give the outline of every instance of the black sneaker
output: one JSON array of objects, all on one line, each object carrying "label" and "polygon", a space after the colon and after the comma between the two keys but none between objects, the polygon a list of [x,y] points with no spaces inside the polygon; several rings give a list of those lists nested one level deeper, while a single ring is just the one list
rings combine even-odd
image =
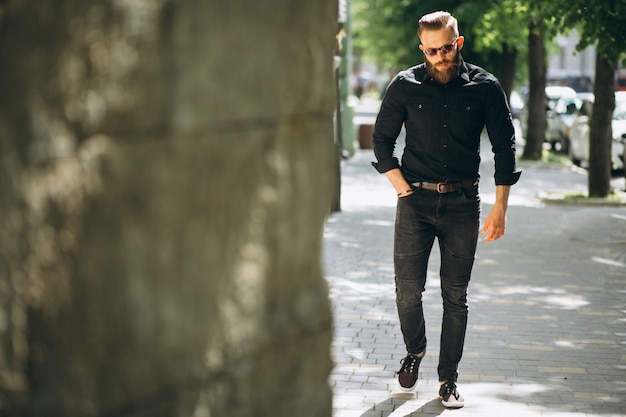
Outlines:
[{"label": "black sneaker", "polygon": [[462,408],[464,405],[464,398],[458,393],[456,385],[454,382],[446,382],[441,385],[439,392],[439,395],[442,401],[443,406],[449,408]]},{"label": "black sneaker", "polygon": [[407,355],[404,359],[400,360],[402,365],[399,371],[396,372],[401,389],[408,392],[413,390],[416,384],[418,377],[418,372],[419,366],[424,355],[420,357],[411,355]]}]

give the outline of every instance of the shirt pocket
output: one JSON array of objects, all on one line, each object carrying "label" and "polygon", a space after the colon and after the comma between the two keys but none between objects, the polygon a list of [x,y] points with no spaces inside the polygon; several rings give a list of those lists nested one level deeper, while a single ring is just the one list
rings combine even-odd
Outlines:
[{"label": "shirt pocket", "polygon": [[454,113],[457,114],[464,130],[468,133],[478,130],[482,130],[484,123],[484,108],[480,100],[464,99],[466,100],[460,99],[453,107]]},{"label": "shirt pocket", "polygon": [[410,101],[407,106],[407,118],[406,122],[408,130],[415,130],[419,131],[432,129],[434,124],[433,117],[433,106],[432,102],[425,100],[420,100],[416,99]]}]

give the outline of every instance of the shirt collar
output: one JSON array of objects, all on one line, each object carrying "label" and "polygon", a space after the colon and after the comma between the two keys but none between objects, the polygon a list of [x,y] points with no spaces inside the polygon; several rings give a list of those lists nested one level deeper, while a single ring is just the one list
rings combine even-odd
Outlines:
[{"label": "shirt collar", "polygon": [[461,64],[459,71],[459,76],[463,81],[465,83],[469,83],[470,81],[469,71],[464,61],[462,59]]}]

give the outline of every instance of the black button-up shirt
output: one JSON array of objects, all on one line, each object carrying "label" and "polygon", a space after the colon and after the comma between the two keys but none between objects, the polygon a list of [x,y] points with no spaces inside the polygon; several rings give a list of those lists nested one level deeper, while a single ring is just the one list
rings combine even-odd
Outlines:
[{"label": "black button-up shirt", "polygon": [[[512,119],[506,97],[497,79],[481,67],[462,62],[458,76],[446,84],[436,83],[427,73],[425,65],[421,64],[399,73],[390,83],[384,96],[376,122],[373,137],[374,151],[377,161],[372,164],[381,173],[399,167],[408,183],[421,181],[434,182],[475,180],[479,178],[480,152],[480,136],[485,126],[495,155],[495,185],[511,185],[516,183],[521,173],[515,169],[515,137]],[[403,124],[406,130],[406,143],[401,166],[393,154],[396,141]]]}]

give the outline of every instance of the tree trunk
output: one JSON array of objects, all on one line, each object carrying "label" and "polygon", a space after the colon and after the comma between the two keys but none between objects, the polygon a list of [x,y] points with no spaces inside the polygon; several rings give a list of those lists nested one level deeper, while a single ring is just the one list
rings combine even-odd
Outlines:
[{"label": "tree trunk", "polygon": [[612,164],[611,157],[612,135],[612,115],[615,107],[614,86],[614,77],[616,66],[616,61],[607,59],[602,53],[598,52],[596,56],[596,64],[594,88],[594,103],[590,122],[588,188],[589,197],[606,197],[610,192],[610,184]]},{"label": "tree trunk", "polygon": [[541,160],[547,122],[546,117],[546,106],[547,106],[545,93],[546,79],[546,57],[543,33],[537,25],[531,22],[529,25],[529,34],[528,41],[529,49],[528,56],[529,78],[529,98],[527,102],[528,126],[526,130],[526,142],[522,158],[530,160]]},{"label": "tree trunk", "polygon": [[513,88],[518,54],[518,50],[515,48],[505,44],[502,52],[500,56],[500,73],[498,78],[500,83],[508,98],[509,99]]}]

